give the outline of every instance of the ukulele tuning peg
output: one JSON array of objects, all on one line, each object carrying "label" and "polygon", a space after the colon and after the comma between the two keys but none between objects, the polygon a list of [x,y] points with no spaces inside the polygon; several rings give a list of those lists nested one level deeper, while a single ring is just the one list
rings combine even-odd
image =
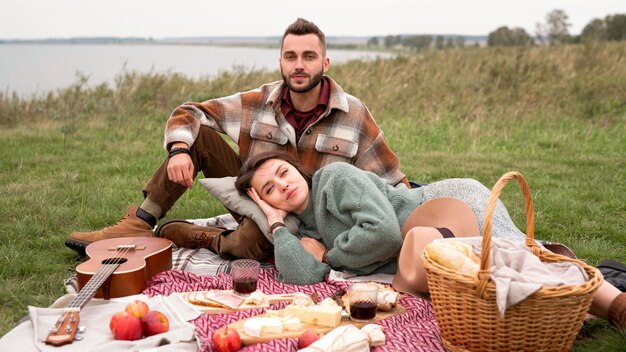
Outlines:
[{"label": "ukulele tuning peg", "polygon": [[83,334],[84,334],[86,330],[86,326],[79,326],[77,330],[77,333],[74,338],[75,341],[82,341],[84,338]]}]

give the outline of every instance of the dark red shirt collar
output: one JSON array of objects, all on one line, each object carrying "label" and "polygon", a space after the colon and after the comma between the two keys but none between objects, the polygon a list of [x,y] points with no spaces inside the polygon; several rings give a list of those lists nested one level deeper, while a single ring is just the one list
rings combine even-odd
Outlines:
[{"label": "dark red shirt collar", "polygon": [[[325,111],[328,105],[330,97],[330,84],[327,78],[323,77],[321,81],[321,93],[319,97],[318,103],[315,109],[322,108],[322,113]],[[288,88],[283,91],[282,99],[281,110],[286,117],[290,111],[295,109],[293,106],[290,95],[290,91]]]},{"label": "dark red shirt collar", "polygon": [[305,112],[298,111],[293,106],[290,95],[290,89],[285,89],[281,102],[281,110],[286,119],[294,129],[296,136],[296,142],[299,141],[300,137],[307,127],[319,119],[320,116],[326,111],[330,97],[330,83],[325,76],[321,81],[321,91],[318,102],[315,108]]}]

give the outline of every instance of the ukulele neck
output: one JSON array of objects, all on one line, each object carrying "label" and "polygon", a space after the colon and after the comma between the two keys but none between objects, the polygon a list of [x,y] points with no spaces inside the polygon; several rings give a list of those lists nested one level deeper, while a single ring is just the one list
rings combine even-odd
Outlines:
[{"label": "ukulele neck", "polygon": [[107,259],[102,262],[102,264],[94,275],[80,291],[77,296],[69,303],[68,308],[81,308],[94,297],[98,290],[108,279],[117,268],[125,261],[124,256],[127,252],[136,249],[135,245],[125,244],[127,245],[118,245],[113,249],[118,252],[117,255],[112,258]]},{"label": "ukulele neck", "polygon": [[[171,269],[171,241],[160,238],[136,237],[138,238],[114,238],[97,241],[88,245],[86,250],[90,258],[88,262],[80,264],[77,268],[77,279],[80,290],[77,296],[69,304],[44,341],[48,345],[59,346],[71,343],[75,340],[82,340],[82,336],[76,334],[84,331],[84,327],[78,328],[80,309],[98,294],[99,288],[103,289],[103,298],[118,297],[140,293],[139,286],[136,281],[142,279],[140,283],[145,285],[145,279],[150,279],[155,273]],[[113,286],[131,287],[122,291],[123,295],[116,291],[114,295],[110,295],[109,288]],[[119,284],[126,280],[134,280],[131,285]],[[117,268],[126,263],[122,271]],[[140,262],[138,258],[144,258]],[[144,275],[136,275],[140,272]],[[86,281],[84,285],[80,284]]]}]

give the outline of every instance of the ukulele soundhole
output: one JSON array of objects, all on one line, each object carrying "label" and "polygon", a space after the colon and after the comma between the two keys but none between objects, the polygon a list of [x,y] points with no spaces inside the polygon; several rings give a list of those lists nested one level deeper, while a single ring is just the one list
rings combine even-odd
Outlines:
[{"label": "ukulele soundhole", "polygon": [[109,265],[120,265],[128,261],[127,260],[126,258],[109,258],[102,261],[102,264]]}]

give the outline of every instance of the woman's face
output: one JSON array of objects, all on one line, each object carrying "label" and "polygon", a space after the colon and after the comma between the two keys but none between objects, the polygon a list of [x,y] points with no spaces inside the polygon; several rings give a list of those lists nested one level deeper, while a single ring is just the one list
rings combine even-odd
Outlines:
[{"label": "woman's face", "polygon": [[281,159],[269,159],[262,164],[255,172],[251,179],[250,184],[264,201],[275,208],[298,214],[303,212],[308,204],[309,194],[309,188],[307,182],[299,171],[292,165],[286,161]]}]

